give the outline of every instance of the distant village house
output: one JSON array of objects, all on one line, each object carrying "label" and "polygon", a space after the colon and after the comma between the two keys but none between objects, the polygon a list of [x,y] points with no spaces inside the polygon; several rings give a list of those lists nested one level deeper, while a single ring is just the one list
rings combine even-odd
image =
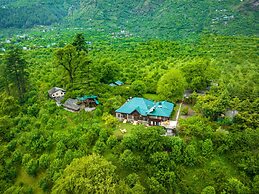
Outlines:
[{"label": "distant village house", "polygon": [[232,121],[234,118],[238,113],[238,111],[236,110],[229,110],[225,111],[225,116],[231,119]]},{"label": "distant village house", "polygon": [[122,81],[118,80],[116,82],[112,83],[109,84],[109,86],[115,87],[116,86],[120,86],[124,84]]}]

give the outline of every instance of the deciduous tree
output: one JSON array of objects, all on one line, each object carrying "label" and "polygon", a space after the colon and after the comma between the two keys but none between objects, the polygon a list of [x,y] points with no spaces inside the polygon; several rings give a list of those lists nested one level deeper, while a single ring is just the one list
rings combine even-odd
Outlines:
[{"label": "deciduous tree", "polygon": [[103,158],[97,155],[89,155],[91,156],[86,156],[79,159],[74,159],[70,165],[66,167],[62,176],[58,178],[52,190],[52,193],[73,193],[77,194],[86,193],[115,193],[116,183],[116,176],[115,171],[116,167],[107,161]]},{"label": "deciduous tree", "polygon": [[145,94],[147,90],[146,86],[144,82],[140,80],[137,80],[133,82],[132,85],[132,89],[135,95],[141,96],[141,95]]},{"label": "deciduous tree", "polygon": [[203,189],[201,194],[216,194],[216,192],[213,186],[208,186]]},{"label": "deciduous tree", "polygon": [[162,76],[158,82],[157,91],[158,94],[160,95],[161,99],[172,101],[176,101],[182,99],[186,84],[185,80],[180,70],[175,69],[171,69],[171,70]]},{"label": "deciduous tree", "polygon": [[70,83],[74,83],[76,76],[80,69],[82,72],[89,63],[88,59],[87,61],[86,53],[83,51],[77,52],[77,48],[75,46],[71,45],[68,45],[63,48],[58,49],[55,53],[54,56],[55,56],[56,64],[64,69],[64,71],[68,74]]},{"label": "deciduous tree", "polygon": [[197,91],[198,90],[202,90],[209,86],[215,75],[216,70],[213,68],[208,60],[199,58],[200,59],[194,59],[193,61],[189,62],[182,67],[182,71],[188,84],[188,87],[193,90]]}]

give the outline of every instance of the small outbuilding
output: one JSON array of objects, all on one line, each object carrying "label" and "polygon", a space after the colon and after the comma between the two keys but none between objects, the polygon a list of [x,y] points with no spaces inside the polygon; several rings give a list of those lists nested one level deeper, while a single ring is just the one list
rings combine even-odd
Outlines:
[{"label": "small outbuilding", "polygon": [[110,83],[109,86],[113,87],[118,86],[116,84],[112,83]]},{"label": "small outbuilding", "polygon": [[231,119],[233,119],[238,113],[238,111],[236,110],[228,110],[225,112],[225,116]]},{"label": "small outbuilding", "polygon": [[79,101],[77,99],[73,99],[69,98],[70,99],[67,99],[63,105],[65,109],[71,112],[76,112],[80,110],[80,108]]},{"label": "small outbuilding", "polygon": [[64,97],[64,96],[66,92],[64,89],[58,87],[54,87],[48,91],[48,94],[50,98],[55,99],[59,99],[63,97]]},{"label": "small outbuilding", "polygon": [[118,80],[114,83],[119,86],[120,86],[124,84],[122,81]]},{"label": "small outbuilding", "polygon": [[122,81],[118,80],[113,83],[111,83],[108,85],[112,87],[124,85],[124,83]]},{"label": "small outbuilding", "polygon": [[81,103],[83,105],[85,106],[83,107],[97,107],[95,106],[99,105],[98,97],[94,95],[84,95],[84,96],[77,98],[80,104]]}]

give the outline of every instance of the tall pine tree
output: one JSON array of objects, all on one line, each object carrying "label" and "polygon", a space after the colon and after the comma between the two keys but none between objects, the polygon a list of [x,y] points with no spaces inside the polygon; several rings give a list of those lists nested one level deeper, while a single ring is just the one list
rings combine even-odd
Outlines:
[{"label": "tall pine tree", "polygon": [[83,51],[87,52],[88,50],[86,44],[85,39],[82,33],[80,33],[76,34],[76,35],[72,44],[72,45],[76,47],[77,52]]},{"label": "tall pine tree", "polygon": [[7,53],[5,57],[5,69],[4,71],[6,79],[8,86],[7,85],[8,90],[7,92],[11,94],[15,97],[18,97],[21,102],[24,97],[24,95],[26,91],[27,77],[28,77],[26,71],[25,71],[27,63],[23,57],[22,50],[18,48],[14,48]]}]

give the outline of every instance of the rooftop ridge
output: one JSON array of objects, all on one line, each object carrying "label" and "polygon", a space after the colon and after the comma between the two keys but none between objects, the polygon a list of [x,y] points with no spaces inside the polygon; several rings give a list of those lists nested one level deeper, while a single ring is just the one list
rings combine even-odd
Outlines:
[{"label": "rooftop ridge", "polygon": [[155,102],[155,101],[139,97],[135,97],[126,101],[120,108],[116,110],[116,112],[128,114],[130,114],[135,111],[138,111],[140,115],[145,116],[159,116],[170,117],[171,114],[174,107],[174,104],[169,102],[163,101]]}]

